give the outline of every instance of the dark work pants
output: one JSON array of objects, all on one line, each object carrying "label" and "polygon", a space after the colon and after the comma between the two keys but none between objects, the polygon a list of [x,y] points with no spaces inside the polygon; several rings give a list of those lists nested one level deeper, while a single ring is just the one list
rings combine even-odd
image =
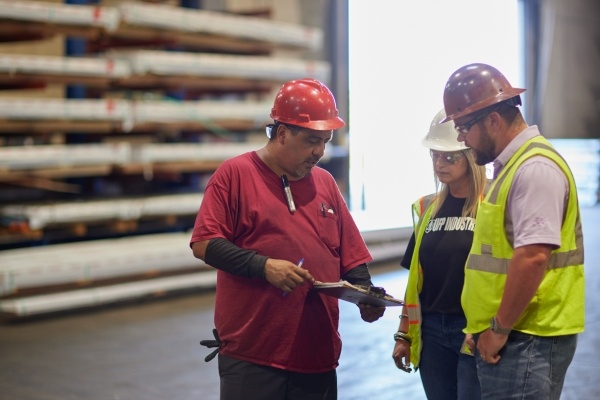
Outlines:
[{"label": "dark work pants", "polygon": [[225,356],[218,355],[220,382],[220,400],[337,400],[337,379],[336,370],[329,371],[324,373],[298,373],[252,363]]}]

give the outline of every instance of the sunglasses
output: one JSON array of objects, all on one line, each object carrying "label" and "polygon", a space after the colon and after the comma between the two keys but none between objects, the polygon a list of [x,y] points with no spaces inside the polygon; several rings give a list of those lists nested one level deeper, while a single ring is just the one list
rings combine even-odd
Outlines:
[{"label": "sunglasses", "polygon": [[452,165],[456,163],[465,156],[462,151],[454,152],[439,152],[430,150],[430,154],[432,159],[434,163],[439,159],[443,161],[444,163]]},{"label": "sunglasses", "polygon": [[478,115],[469,121],[463,124],[457,125],[455,125],[455,129],[461,134],[465,134],[466,135],[473,126],[474,125],[478,122],[486,118],[489,114],[490,113],[486,113]]}]

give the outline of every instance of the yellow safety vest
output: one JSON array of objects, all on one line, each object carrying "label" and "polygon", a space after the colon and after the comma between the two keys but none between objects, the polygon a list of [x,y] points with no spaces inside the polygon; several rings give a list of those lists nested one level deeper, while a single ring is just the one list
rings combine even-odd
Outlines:
[{"label": "yellow safety vest", "polygon": [[415,368],[418,368],[422,346],[421,335],[421,325],[422,317],[419,296],[422,289],[423,279],[423,275],[422,268],[419,261],[419,248],[428,222],[435,207],[436,199],[436,195],[432,194],[421,198],[412,205],[413,222],[415,239],[415,244],[410,266],[409,274],[405,296],[405,305],[409,319],[409,329],[408,334],[411,339],[411,352],[410,361]]},{"label": "yellow safety vest", "polygon": [[579,333],[583,331],[584,323],[584,292],[583,239],[575,181],[567,164],[546,139],[541,136],[536,136],[525,143],[511,158],[490,187],[478,210],[473,243],[467,262],[465,272],[465,280],[461,300],[467,320],[466,333],[479,333],[489,328],[491,319],[498,310],[504,290],[509,266],[514,250],[506,235],[505,209],[508,197],[516,171],[523,162],[531,157],[540,155],[549,158],[557,164],[565,174],[569,183],[569,196],[566,211],[561,229],[561,247],[552,251],[544,277],[531,302],[523,312],[513,329],[524,333],[541,336],[555,336]]}]

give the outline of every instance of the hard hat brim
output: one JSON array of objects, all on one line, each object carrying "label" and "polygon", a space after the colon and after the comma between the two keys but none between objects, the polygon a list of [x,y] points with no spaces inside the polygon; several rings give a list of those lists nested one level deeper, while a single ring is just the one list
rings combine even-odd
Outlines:
[{"label": "hard hat brim", "polygon": [[456,145],[448,143],[449,142],[445,140],[432,140],[425,137],[421,142],[423,146],[430,149],[435,151],[448,152],[460,151],[465,150],[470,148],[465,146],[463,142],[456,141]]},{"label": "hard hat brim", "polygon": [[442,123],[443,123],[463,117],[472,114],[485,108],[517,96],[526,91],[526,89],[518,88],[512,88],[507,90],[501,94],[485,100],[474,104],[468,107],[463,110],[450,115],[440,121]]},{"label": "hard hat brim", "polygon": [[279,119],[279,122],[292,125],[301,127],[313,130],[335,130],[343,127],[347,124],[340,118],[338,117],[333,119],[327,120],[320,120],[304,122],[292,121],[288,122],[282,119]]}]

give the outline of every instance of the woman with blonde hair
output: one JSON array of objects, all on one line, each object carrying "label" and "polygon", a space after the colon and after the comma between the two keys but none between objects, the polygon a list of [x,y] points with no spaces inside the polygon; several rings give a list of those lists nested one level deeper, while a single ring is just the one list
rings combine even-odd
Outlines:
[{"label": "woman with blonde hair", "polygon": [[456,399],[480,399],[480,390],[475,361],[466,344],[466,338],[462,330],[467,324],[461,305],[461,295],[464,279],[464,267],[472,242],[477,209],[487,181],[485,167],[477,165],[471,150],[457,140],[458,133],[451,124],[439,123],[446,115],[442,109],[434,117],[422,143],[431,152],[437,192],[420,198],[412,206],[414,230],[401,263],[403,267],[410,270],[405,297],[405,305],[400,316],[399,330],[394,335],[395,343],[393,357],[397,367],[407,372],[411,371],[411,363],[415,370],[419,369],[426,396],[429,400]]}]

